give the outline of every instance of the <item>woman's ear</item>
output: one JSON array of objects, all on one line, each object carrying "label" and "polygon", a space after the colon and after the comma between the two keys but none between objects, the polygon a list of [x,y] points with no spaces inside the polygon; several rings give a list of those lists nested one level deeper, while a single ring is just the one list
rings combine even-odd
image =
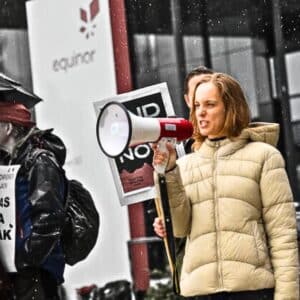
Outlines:
[{"label": "woman's ear", "polygon": [[190,98],[189,100],[189,98],[188,94],[184,94],[184,98],[187,105],[190,110],[192,105]]}]

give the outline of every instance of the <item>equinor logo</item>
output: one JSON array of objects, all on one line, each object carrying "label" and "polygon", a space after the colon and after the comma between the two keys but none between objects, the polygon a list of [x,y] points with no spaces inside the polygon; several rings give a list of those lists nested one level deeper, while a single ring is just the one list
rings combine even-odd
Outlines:
[{"label": "equinor logo", "polygon": [[80,28],[80,32],[86,35],[87,40],[89,37],[94,35],[94,30],[96,26],[97,25],[93,22],[95,18],[99,13],[100,9],[99,4],[99,0],[94,0],[89,4],[89,8],[88,10],[81,8],[80,9],[80,18],[83,23],[84,23]]},{"label": "equinor logo", "polygon": [[94,62],[94,57],[96,53],[95,49],[91,50],[89,50],[81,52],[73,52],[73,54],[69,56],[63,57],[57,58],[59,59],[54,59],[52,63],[52,67],[53,71],[58,72],[62,71],[66,72],[73,68],[78,67],[82,65],[87,65]]},{"label": "equinor logo", "polygon": [[[55,72],[61,72],[61,71],[66,73],[72,69],[82,66],[87,65],[94,63],[96,54],[96,49],[90,49],[79,51],[74,49],[71,54],[62,56],[57,58],[52,61],[52,70]],[[82,24],[80,28],[80,32],[84,34],[87,39],[94,35],[94,30],[96,27],[95,19],[100,11],[99,4],[99,0],[92,0],[89,4],[87,9],[80,8],[80,17]]]}]

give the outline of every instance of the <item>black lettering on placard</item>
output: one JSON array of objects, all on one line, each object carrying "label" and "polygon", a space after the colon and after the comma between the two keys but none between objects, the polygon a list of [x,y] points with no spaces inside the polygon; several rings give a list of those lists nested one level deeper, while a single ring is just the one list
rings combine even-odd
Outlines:
[{"label": "black lettering on placard", "polygon": [[150,103],[139,106],[136,107],[136,113],[138,116],[145,117],[158,117],[160,114],[160,107],[157,103],[151,102],[153,103]]},{"label": "black lettering on placard", "polygon": [[2,213],[0,213],[0,223],[5,224],[4,218]]},{"label": "black lettering on placard", "polygon": [[151,153],[151,149],[149,145],[147,144],[143,144],[139,145],[134,148],[128,148],[127,154],[126,151],[123,155],[119,157],[121,163],[124,163],[124,158],[132,161],[135,159],[147,159]]},{"label": "black lettering on placard", "polygon": [[4,193],[4,196],[0,197],[0,240],[12,240],[12,236],[13,234],[12,230],[14,226],[14,225],[9,222],[11,221],[6,219],[10,219],[10,214],[6,214],[9,213],[10,202],[11,200],[9,196],[5,196],[5,191],[9,186],[10,185],[9,181],[13,180],[15,175],[13,173],[16,169],[12,166],[10,166],[7,170],[7,174],[0,174],[0,190],[2,190],[1,194],[3,195]]},{"label": "black lettering on placard", "polygon": [[0,207],[4,207],[5,208],[9,207],[10,203],[10,201],[9,197],[1,197],[0,200]]},{"label": "black lettering on placard", "polygon": [[0,232],[0,240],[11,240],[11,229],[1,229]]}]

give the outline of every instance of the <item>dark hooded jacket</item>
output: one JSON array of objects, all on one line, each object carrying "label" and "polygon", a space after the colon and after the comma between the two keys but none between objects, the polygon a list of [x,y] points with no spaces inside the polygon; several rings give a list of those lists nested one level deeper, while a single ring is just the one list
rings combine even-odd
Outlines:
[{"label": "dark hooded jacket", "polygon": [[[64,165],[66,154],[66,150],[62,141],[49,130],[41,131],[35,127],[15,148],[8,164],[17,164],[21,166],[16,179],[16,213],[17,221],[16,244],[16,256],[15,260],[17,269],[19,271],[26,268],[41,268],[50,272],[58,284],[63,282],[63,276],[65,265],[60,239],[65,220],[65,176],[60,166]],[[33,155],[38,147],[47,150],[47,154],[42,154],[33,159]]]}]

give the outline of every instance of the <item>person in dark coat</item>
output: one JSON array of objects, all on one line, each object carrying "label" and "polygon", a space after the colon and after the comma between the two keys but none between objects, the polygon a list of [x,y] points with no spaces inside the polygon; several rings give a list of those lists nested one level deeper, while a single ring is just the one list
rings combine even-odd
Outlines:
[{"label": "person in dark coat", "polygon": [[[31,113],[23,104],[6,102],[0,102],[0,144],[2,165],[20,165],[16,180],[15,190],[16,194],[16,241],[15,262],[17,273],[9,273],[13,292],[12,299],[23,300],[31,299],[40,300],[59,300],[58,287],[64,280],[65,261],[60,240],[66,216],[65,207],[65,177],[59,166],[63,166],[66,155],[66,149],[60,138],[53,134],[51,130],[39,130],[31,120]],[[42,154],[34,157],[36,150],[41,148],[47,150],[47,155]]]}]

